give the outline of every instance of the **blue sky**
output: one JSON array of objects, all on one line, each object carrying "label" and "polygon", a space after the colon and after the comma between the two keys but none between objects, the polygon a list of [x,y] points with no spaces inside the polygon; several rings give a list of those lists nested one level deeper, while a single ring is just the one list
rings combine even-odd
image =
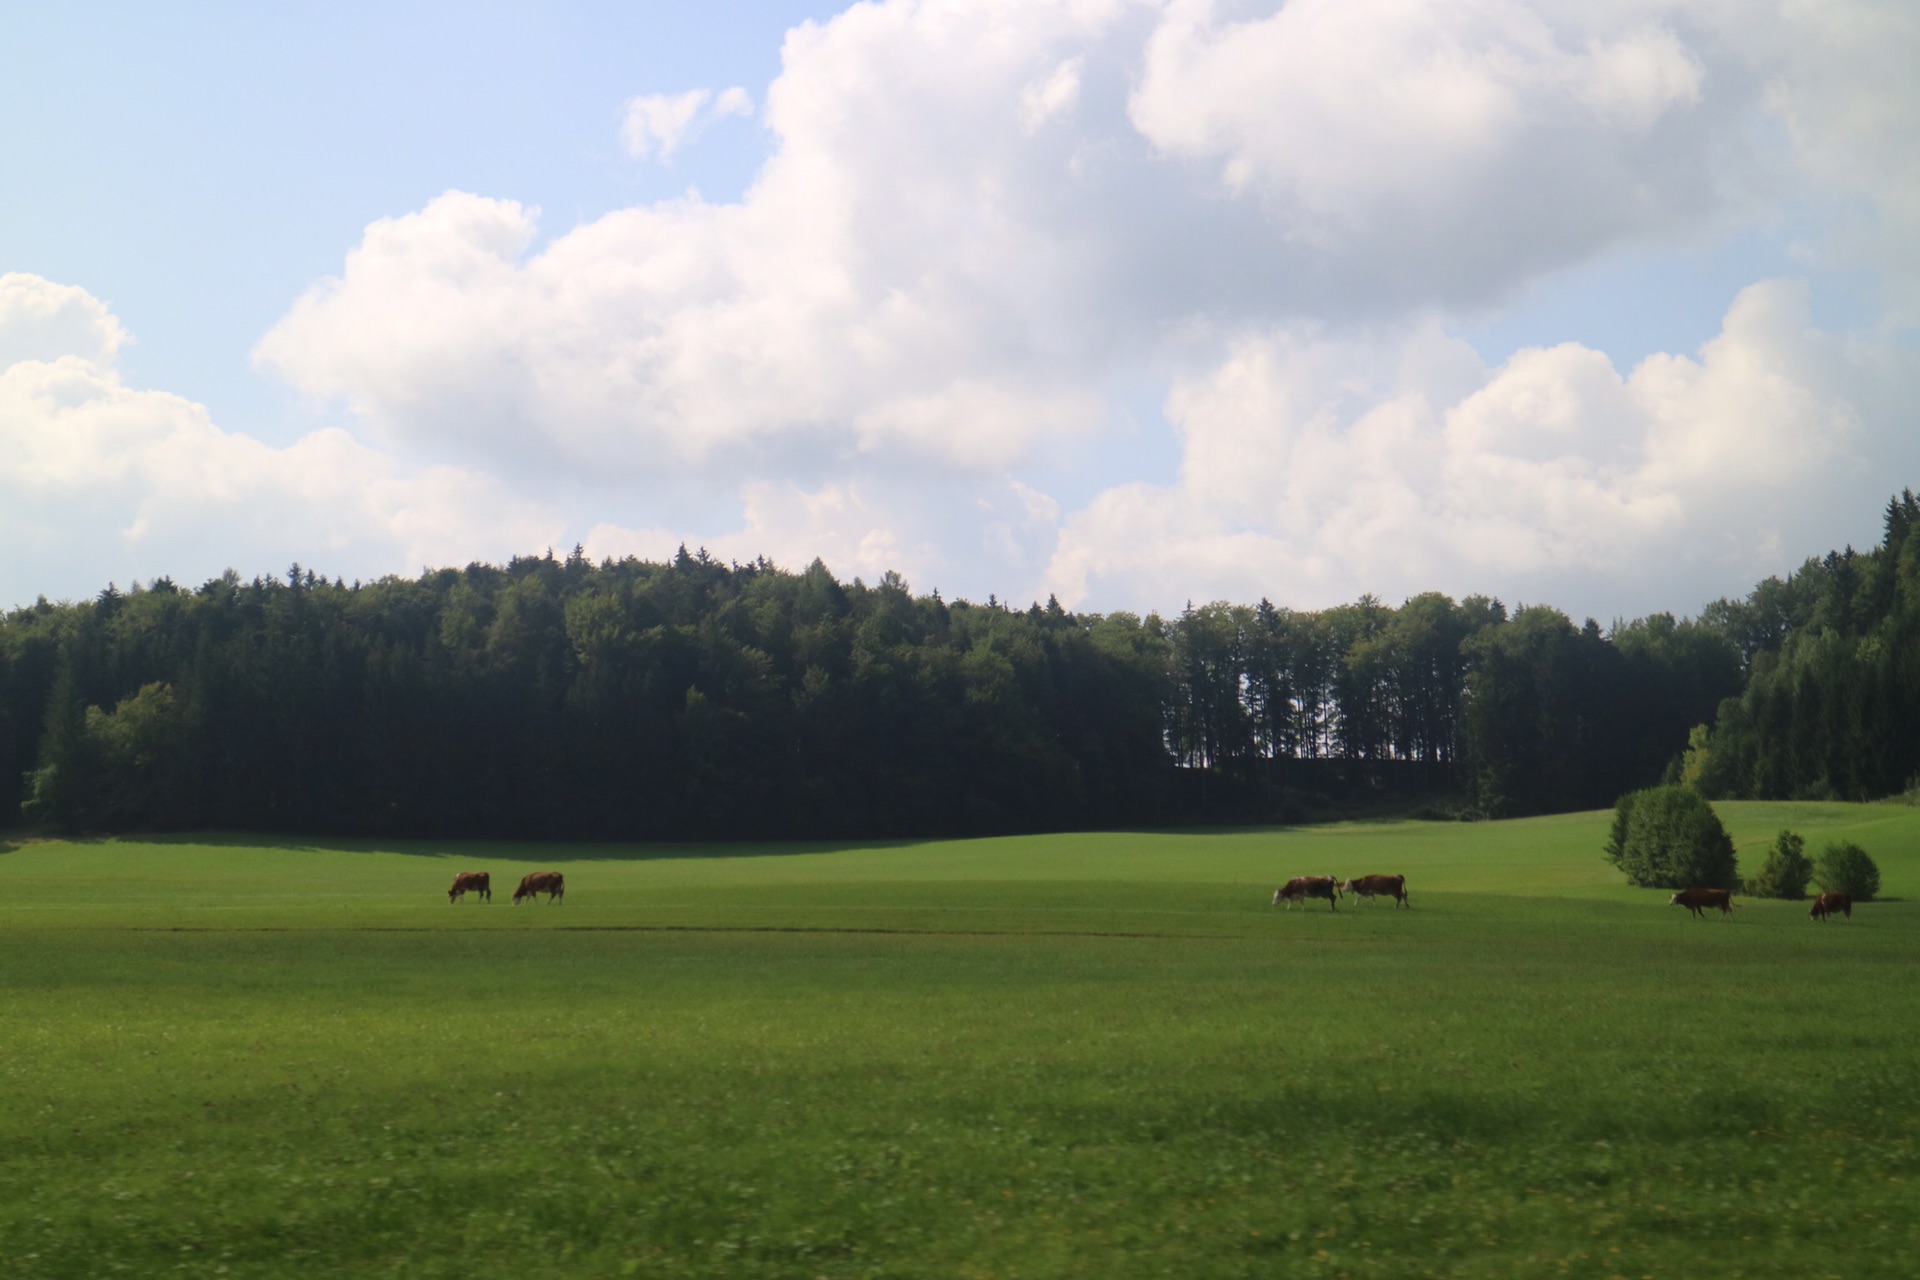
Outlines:
[{"label": "blue sky", "polygon": [[1820,7],[1355,0],[1212,4],[1183,0],[894,0],[855,7],[791,4],[177,6],[67,5],[8,10],[0,29],[0,604],[93,594],[107,581],[277,572],[292,559],[349,579],[585,543],[595,555],[666,555],[679,541],[870,577],[896,567],[920,590],[1142,610],[1264,595],[1300,607],[1431,589],[1554,602],[1580,617],[1691,610],[1841,542],[1870,543],[1886,493],[1920,479],[1913,419],[1920,209],[1920,26],[1909,6],[1848,1]]},{"label": "blue sky", "polygon": [[271,431],[285,414],[298,426],[310,421],[284,387],[252,374],[247,353],[295,297],[332,270],[370,221],[417,208],[448,189],[504,194],[544,208],[553,231],[697,185],[719,196],[738,195],[766,148],[750,121],[716,131],[672,168],[634,164],[619,145],[620,106],[644,88],[690,88],[713,82],[765,84],[777,74],[784,30],[831,6],[716,0],[712,4],[348,4],[308,6],[77,4],[12,7],[0,22],[8,36],[0,50],[0,161],[15,178],[0,210],[1,267],[82,285],[109,302],[140,339],[121,361],[128,377],[199,399],[245,430]]}]

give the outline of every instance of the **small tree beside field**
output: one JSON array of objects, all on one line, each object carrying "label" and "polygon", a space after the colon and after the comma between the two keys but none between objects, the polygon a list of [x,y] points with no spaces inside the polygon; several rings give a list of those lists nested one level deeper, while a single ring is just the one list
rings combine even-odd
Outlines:
[{"label": "small tree beside field", "polygon": [[1814,873],[1814,863],[1804,854],[1804,839],[1790,830],[1782,829],[1770,848],[1765,862],[1756,876],[1748,883],[1746,891],[1755,897],[1800,900],[1807,897],[1807,886]]},{"label": "small tree beside field", "polygon": [[1821,854],[1811,876],[1825,892],[1844,892],[1857,902],[1871,901],[1880,889],[1880,870],[1870,856],[1858,845],[1845,841],[1828,844]]},{"label": "small tree beside field", "polygon": [[1710,804],[1698,792],[1687,786],[1663,786],[1630,793],[1619,800],[1605,851],[1607,859],[1624,872],[1633,885],[1677,889],[1695,887],[1738,888],[1737,860],[1732,842]]}]

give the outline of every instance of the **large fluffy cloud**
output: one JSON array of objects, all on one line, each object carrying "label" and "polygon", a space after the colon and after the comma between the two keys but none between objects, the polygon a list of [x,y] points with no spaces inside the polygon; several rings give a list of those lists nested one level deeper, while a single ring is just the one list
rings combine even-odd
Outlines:
[{"label": "large fluffy cloud", "polygon": [[[512,202],[457,193],[370,228],[340,274],[309,293],[260,345],[258,358],[310,393],[345,400],[390,437],[557,467],[613,469],[629,480],[690,467],[765,475],[808,459],[901,455],[970,468],[1007,468],[1044,440],[1102,425],[1109,382],[1191,318],[1263,323],[1278,315],[1365,314],[1482,298],[1610,243],[1670,227],[1714,200],[1720,136],[1708,126],[1742,101],[1702,108],[1703,63],[1669,28],[1641,19],[1554,25],[1523,4],[1294,1],[1262,21],[1230,22],[1205,5],[1095,0],[924,0],[863,6],[791,34],[766,106],[774,153],[741,202],[685,200],[610,214],[535,251],[535,213]],[[652,99],[664,140],[704,98]]]},{"label": "large fluffy cloud", "polygon": [[1730,306],[1721,332],[1694,356],[1657,354],[1624,374],[1603,354],[1575,344],[1519,351],[1495,369],[1429,325],[1361,341],[1287,331],[1243,340],[1223,364],[1175,385],[1168,411],[1183,433],[1184,463],[1178,484],[1119,486],[1067,521],[1048,579],[1065,600],[1099,596],[1102,579],[1125,583],[1120,595],[1274,596],[1295,603],[1331,604],[1361,585],[1392,598],[1435,587],[1461,592],[1491,587],[1561,601],[1572,583],[1593,612],[1687,609],[1818,551],[1884,499],[1890,465],[1920,466],[1920,440],[1898,445],[1903,403],[1920,380],[1914,357],[1819,331],[1810,324],[1802,283],[1772,280],[1747,289]]},{"label": "large fluffy cloud", "polygon": [[[769,155],[739,201],[684,198],[620,211],[544,238],[539,212],[508,197],[454,192],[376,223],[258,344],[256,361],[310,395],[345,406],[387,454],[337,438],[338,460],[416,493],[427,476],[577,497],[568,531],[603,552],[666,552],[680,540],[869,574],[887,566],[969,594],[1046,592],[1098,606],[1265,593],[1301,602],[1437,587],[1527,592],[1586,608],[1688,607],[1833,540],[1820,514],[1871,503],[1915,461],[1891,404],[1915,385],[1897,341],[1821,331],[1796,285],[1763,283],[1734,300],[1718,338],[1623,370],[1606,352],[1554,344],[1485,361],[1457,339],[1460,318],[1622,248],[1695,244],[1742,232],[1790,247],[1811,274],[1838,265],[1880,286],[1886,326],[1920,318],[1919,20],[1897,3],[1741,6],[1637,0],[1602,6],[1526,0],[883,0],[791,31],[761,114]],[[632,98],[622,136],[635,159],[668,160],[712,117],[748,108],[744,90]],[[1131,407],[1161,399],[1178,440],[1179,478],[1123,482]],[[102,389],[120,333],[102,309],[43,298],[39,333],[58,322]],[[466,544],[472,496],[443,504],[450,558],[490,553],[500,538]],[[1652,563],[1664,582],[1638,604],[1620,591]],[[191,412],[142,401],[184,439]],[[459,464],[446,473],[403,469],[394,457]],[[1076,469],[1118,478],[1090,495]]]},{"label": "large fluffy cloud", "polygon": [[167,393],[128,387],[114,368],[114,356],[127,335],[105,306],[82,290],[14,272],[0,277],[0,535],[9,552],[0,562],[0,599],[12,603],[78,583],[81,590],[165,574],[188,581],[234,567],[246,572],[278,572],[294,559],[338,572],[370,574],[527,550],[555,540],[560,524],[482,475],[452,467],[409,467],[357,443],[340,428],[318,431],[282,449],[218,428],[201,406]]},{"label": "large fluffy cloud", "polygon": [[[1148,43],[1143,77],[1129,104],[1132,122],[1165,154],[1201,162],[1233,196],[1261,205],[1265,243],[1318,259],[1300,273],[1332,278],[1346,298],[1372,303],[1474,300],[1629,235],[1665,231],[1721,199],[1723,130],[1744,105],[1739,93],[1703,104],[1704,61],[1669,26],[1596,6],[1575,20],[1517,0],[1295,0],[1263,16],[1233,18],[1209,3],[1174,4]],[[1247,244],[1235,256],[1259,256],[1261,244]]]}]

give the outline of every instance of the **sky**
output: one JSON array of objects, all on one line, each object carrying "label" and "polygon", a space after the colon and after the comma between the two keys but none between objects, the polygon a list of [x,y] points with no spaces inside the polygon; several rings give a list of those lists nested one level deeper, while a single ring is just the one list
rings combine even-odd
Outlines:
[{"label": "sky", "polygon": [[843,578],[899,571],[918,592],[1142,612],[1219,599],[1316,609],[1360,597],[1482,593],[1609,621],[1699,608],[1838,546],[1874,544],[1885,499],[1920,476],[1920,8],[1870,0],[1526,3],[1521,0],[938,0],[566,3],[101,4],[0,8],[0,608],[154,580],[283,574],[290,562],[348,580],[570,549],[661,559],[682,545],[799,569],[818,556]]}]

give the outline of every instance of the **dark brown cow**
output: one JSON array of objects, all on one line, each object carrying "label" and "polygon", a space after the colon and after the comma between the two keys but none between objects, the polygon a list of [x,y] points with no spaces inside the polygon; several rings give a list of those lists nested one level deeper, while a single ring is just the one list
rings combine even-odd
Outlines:
[{"label": "dark brown cow", "polygon": [[468,872],[457,874],[448,893],[450,905],[470,890],[475,892],[478,898],[491,902],[490,874],[486,872]]},{"label": "dark brown cow", "polygon": [[1669,905],[1682,905],[1695,917],[1704,918],[1704,909],[1718,908],[1725,917],[1730,918],[1735,905],[1731,900],[1731,890],[1710,888],[1690,888],[1674,894],[1670,899]]},{"label": "dark brown cow", "polygon": [[1389,896],[1395,899],[1397,908],[1404,905],[1410,908],[1410,901],[1406,892],[1404,875],[1367,875],[1340,882],[1340,890],[1371,901],[1377,896]]},{"label": "dark brown cow", "polygon": [[1837,912],[1844,915],[1850,921],[1852,902],[1849,894],[1842,892],[1825,892],[1817,896],[1810,911],[1810,917],[1824,922],[1826,918]]},{"label": "dark brown cow", "polygon": [[1304,907],[1306,901],[1313,898],[1323,898],[1329,902],[1330,908],[1337,911],[1335,903],[1339,890],[1335,878],[1331,876],[1311,876],[1295,878],[1275,890],[1273,905],[1279,905],[1284,901],[1289,911],[1296,900],[1301,901]]},{"label": "dark brown cow", "polygon": [[556,900],[564,898],[564,876],[557,872],[537,872],[525,875],[513,896],[513,902],[516,906],[523,897],[532,898],[544,891],[548,894],[550,904]]}]

